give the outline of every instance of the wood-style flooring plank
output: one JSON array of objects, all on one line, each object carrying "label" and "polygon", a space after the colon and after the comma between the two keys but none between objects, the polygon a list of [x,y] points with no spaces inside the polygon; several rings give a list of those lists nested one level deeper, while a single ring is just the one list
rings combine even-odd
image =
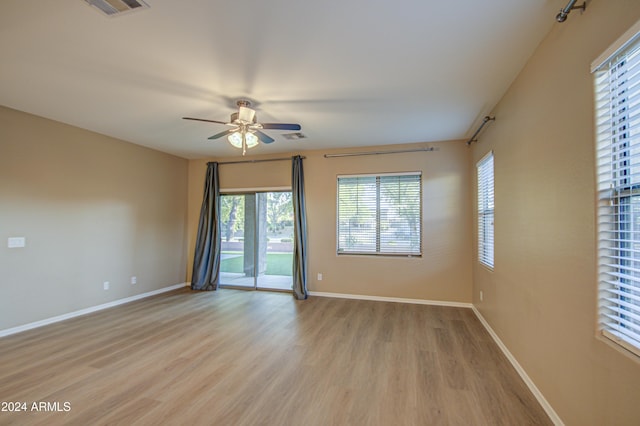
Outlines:
[{"label": "wood-style flooring plank", "polygon": [[[197,292],[179,290],[0,339],[0,401],[27,402],[27,412],[0,412],[0,425],[215,425],[549,425],[548,417],[470,309],[315,297],[298,302],[290,294],[228,290]],[[50,403],[44,411],[32,411],[32,403]],[[70,411],[64,411],[64,403],[70,404]]]}]

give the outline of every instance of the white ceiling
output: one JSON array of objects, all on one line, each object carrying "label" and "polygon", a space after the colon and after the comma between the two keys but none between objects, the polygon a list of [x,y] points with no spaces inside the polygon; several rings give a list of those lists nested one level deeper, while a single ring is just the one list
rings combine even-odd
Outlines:
[{"label": "white ceiling", "polygon": [[276,130],[265,131],[277,141],[251,150],[255,154],[460,139],[470,136],[499,100],[541,40],[555,24],[554,17],[565,0],[315,0],[180,0],[146,0],[151,8],[115,17],[105,16],[81,0],[3,0],[0,9],[0,104],[187,158],[241,155],[222,139],[210,142],[207,137],[225,129],[222,125],[181,120],[186,116],[228,121],[238,98],[254,99],[259,121],[300,123],[306,140],[288,141]]}]

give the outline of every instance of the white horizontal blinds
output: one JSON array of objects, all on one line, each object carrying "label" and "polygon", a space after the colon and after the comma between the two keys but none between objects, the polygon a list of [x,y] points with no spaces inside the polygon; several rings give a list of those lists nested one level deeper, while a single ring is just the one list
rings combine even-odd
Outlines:
[{"label": "white horizontal blinds", "polygon": [[399,255],[421,255],[421,173],[412,173],[351,176],[338,176],[338,254],[376,254]]},{"label": "white horizontal blinds", "polygon": [[599,278],[599,325],[604,334],[640,356],[640,43],[636,35],[636,40],[611,56],[597,68],[594,74],[596,103],[597,147],[599,205],[598,212]]},{"label": "white horizontal blinds", "polygon": [[376,177],[349,177],[347,178],[338,178],[338,252],[350,252],[355,253],[359,252],[376,253],[376,234],[377,198]]},{"label": "white horizontal blinds", "polygon": [[487,266],[493,268],[494,264],[494,163],[493,154],[491,151],[477,163],[478,201],[478,261]]},{"label": "white horizontal blinds", "polygon": [[380,228],[379,238],[380,244],[380,253],[398,253],[421,254],[421,175],[404,175],[402,176],[384,176],[379,178],[380,196],[379,220]]}]

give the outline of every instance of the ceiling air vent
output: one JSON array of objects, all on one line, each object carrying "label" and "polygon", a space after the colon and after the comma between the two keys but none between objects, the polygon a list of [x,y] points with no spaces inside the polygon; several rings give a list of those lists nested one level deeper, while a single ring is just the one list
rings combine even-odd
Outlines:
[{"label": "ceiling air vent", "polygon": [[117,16],[131,11],[149,8],[148,4],[141,0],[85,0],[85,2],[101,11],[108,16]]},{"label": "ceiling air vent", "polygon": [[296,140],[305,138],[307,137],[303,134],[299,132],[294,132],[296,133],[290,133],[281,135],[283,136],[287,139],[292,140]]}]

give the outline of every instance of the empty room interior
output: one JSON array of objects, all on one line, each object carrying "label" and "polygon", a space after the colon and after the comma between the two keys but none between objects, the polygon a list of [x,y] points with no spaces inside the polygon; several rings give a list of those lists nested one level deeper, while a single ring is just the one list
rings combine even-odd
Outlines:
[{"label": "empty room interior", "polygon": [[151,0],[4,0],[0,16],[0,425],[80,424],[351,425],[639,425],[640,418],[640,0],[494,0],[366,2]]}]

